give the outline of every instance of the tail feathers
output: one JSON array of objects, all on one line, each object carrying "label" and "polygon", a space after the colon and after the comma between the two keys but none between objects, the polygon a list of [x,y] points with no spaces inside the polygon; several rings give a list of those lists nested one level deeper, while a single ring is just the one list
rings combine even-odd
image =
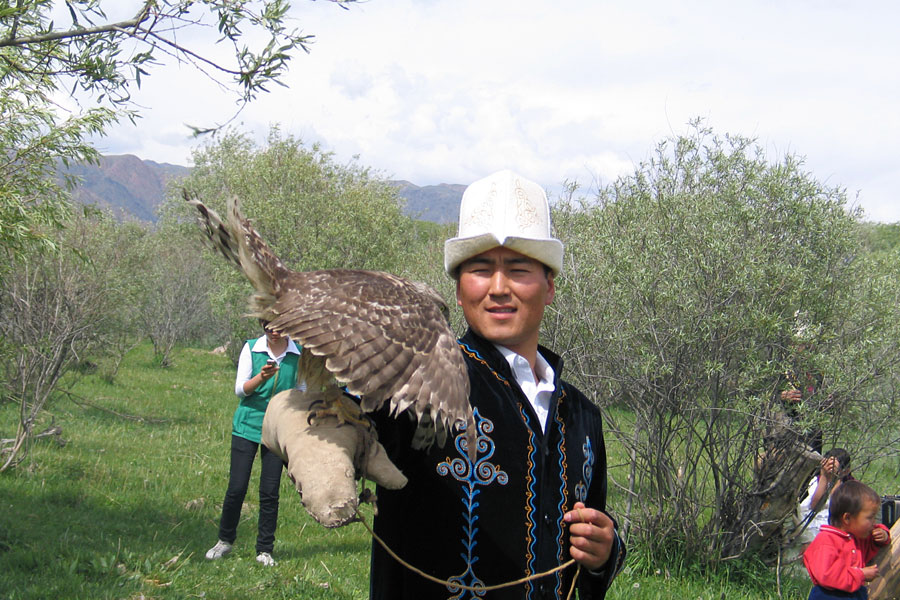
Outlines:
[{"label": "tail feathers", "polygon": [[[447,437],[447,431],[446,426],[442,423],[435,423],[430,411],[425,411],[419,416],[416,428],[413,435],[412,446],[415,449],[429,449],[436,441],[440,448],[445,445]],[[416,420],[416,417],[413,411],[407,411],[411,419]]]},{"label": "tail feathers", "polygon": [[228,227],[214,210],[210,209],[199,200],[191,197],[187,190],[183,190],[183,198],[198,210],[197,219],[206,236],[205,241],[216,251],[220,253],[229,261],[241,268],[238,250],[238,241]]},{"label": "tail feathers", "polygon": [[278,257],[274,255],[246,218],[241,214],[237,199],[232,197],[228,202],[228,225],[231,230],[237,232],[238,248],[241,269],[254,287],[255,293],[251,299],[251,309],[255,315],[268,319],[272,319],[269,309],[281,292],[280,280],[287,276],[289,272]]},{"label": "tail feathers", "polygon": [[191,198],[186,190],[184,194],[185,199],[197,209],[199,214],[198,219],[210,245],[238,267],[250,281],[255,291],[250,301],[251,315],[268,319],[273,318],[271,307],[280,293],[280,280],[289,274],[280,259],[274,255],[246,218],[240,212],[238,200],[234,198],[229,200],[227,209],[228,217],[227,223],[222,220],[217,213],[198,200]]}]

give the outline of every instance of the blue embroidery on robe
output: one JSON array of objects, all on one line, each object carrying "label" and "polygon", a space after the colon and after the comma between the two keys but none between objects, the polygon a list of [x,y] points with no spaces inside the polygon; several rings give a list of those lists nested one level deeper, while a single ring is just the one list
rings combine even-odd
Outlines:
[{"label": "blue embroidery on robe", "polygon": [[484,592],[480,593],[468,590],[460,589],[458,585],[477,586],[484,586],[483,581],[474,573],[474,566],[478,559],[476,552],[478,527],[477,522],[479,518],[477,514],[479,486],[486,486],[495,482],[504,486],[508,481],[508,474],[489,461],[494,454],[495,443],[488,435],[495,429],[493,423],[488,419],[481,417],[477,408],[474,408],[474,419],[478,433],[476,440],[476,462],[472,463],[468,456],[465,439],[465,426],[460,426],[460,432],[455,439],[455,447],[460,457],[439,463],[436,468],[439,475],[453,477],[463,485],[464,490],[463,494],[465,535],[462,541],[463,550],[461,555],[466,564],[466,569],[462,574],[449,578],[448,591],[459,593],[450,598],[461,600],[466,597],[479,598],[484,596]]},{"label": "blue embroidery on robe", "polygon": [[584,456],[584,462],[582,468],[582,480],[576,486],[575,490],[576,500],[582,502],[586,502],[587,494],[591,482],[593,471],[593,467],[595,459],[593,448],[591,442],[590,437],[586,435],[585,442],[582,448]]},{"label": "blue embroidery on robe", "polygon": [[[558,494],[559,500],[557,507],[557,514],[560,515],[560,520],[557,520],[555,537],[557,544],[557,556],[561,564],[564,560],[563,541],[564,543],[564,534],[561,522],[562,515],[565,513],[566,495],[567,463],[567,456],[565,444],[565,424],[557,411],[556,421],[561,432],[557,446],[558,464],[557,472],[560,478]],[[555,576],[554,593],[555,597],[559,598],[563,597],[562,582],[562,572],[557,572]]]},{"label": "blue embroidery on robe", "polygon": [[[538,523],[539,517],[537,507],[535,503],[537,493],[535,488],[537,480],[535,469],[537,464],[536,458],[537,446],[534,431],[531,425],[531,421],[523,406],[519,406],[519,412],[529,431],[529,453],[527,459],[526,500],[526,539],[527,543],[526,560],[526,574],[531,575],[535,573],[535,563]],[[531,597],[535,589],[533,582],[527,582],[527,588],[526,597]]]}]

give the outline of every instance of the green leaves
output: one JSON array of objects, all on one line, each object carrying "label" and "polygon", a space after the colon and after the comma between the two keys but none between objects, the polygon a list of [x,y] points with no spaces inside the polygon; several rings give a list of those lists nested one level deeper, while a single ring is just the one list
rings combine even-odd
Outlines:
[{"label": "green leaves", "polygon": [[[331,154],[314,145],[307,147],[299,139],[284,135],[276,128],[271,131],[266,144],[258,146],[242,133],[228,132],[213,139],[194,153],[194,168],[184,186],[222,214],[227,200],[232,195],[240,200],[242,211],[286,265],[295,270],[335,268],[376,269],[405,274],[421,266],[422,258],[417,253],[422,246],[417,225],[403,214],[395,190],[369,170],[354,163],[336,164]],[[238,339],[256,330],[256,324],[243,318],[250,284],[216,256],[211,261],[217,273],[217,292],[213,301],[232,324],[233,338]],[[193,226],[194,216],[176,189],[164,207],[164,224],[188,218]],[[438,254],[422,268],[433,273],[441,268]]]},{"label": "green leaves", "polygon": [[[771,163],[754,140],[734,135],[719,136],[695,121],[688,134],[660,142],[654,154],[630,175],[602,187],[594,198],[575,198],[575,189],[554,207],[554,224],[567,249],[567,260],[554,303],[559,317],[546,323],[552,346],[569,350],[566,361],[601,406],[624,406],[635,416],[635,428],[617,439],[632,455],[638,521],[647,540],[662,539],[676,530],[697,553],[717,557],[725,540],[742,540],[729,532],[744,530],[743,518],[753,518],[743,500],[755,496],[754,463],[774,422],[785,410],[780,397],[787,371],[822,374],[822,380],[790,425],[798,432],[822,427],[827,444],[853,445],[848,436],[859,436],[864,456],[883,450],[883,438],[863,433],[877,430],[898,401],[893,382],[900,355],[897,350],[898,268],[862,251],[858,212],[848,206],[844,190],[824,185],[803,169],[803,158],[789,155]],[[796,311],[807,313],[819,332],[813,349],[800,354],[793,350]]]},{"label": "green leaves", "polygon": [[[0,48],[7,48],[6,64],[15,78],[29,78],[38,73],[54,79],[74,77],[75,85],[115,106],[129,104],[131,95],[127,89],[133,84],[138,85],[160,53],[175,56],[201,70],[210,67],[230,76],[239,87],[242,101],[247,102],[286,72],[288,62],[297,49],[307,52],[312,37],[287,28],[286,22],[291,4],[285,0],[145,0],[132,18],[110,23],[103,10],[104,1],[68,3],[70,23],[58,23],[48,19],[54,4],[46,0],[24,0],[0,11]],[[214,25],[221,35],[220,41],[227,41],[234,46],[234,63],[230,65],[210,59],[207,51],[182,45],[175,33],[187,28],[200,29]]]},{"label": "green leaves", "polygon": [[[86,0],[66,3],[69,18],[56,11],[53,0],[22,0],[0,6],[0,157],[0,251],[8,258],[20,255],[32,241],[52,247],[52,229],[59,227],[67,214],[65,187],[73,182],[55,179],[56,163],[67,164],[97,160],[98,153],[84,140],[103,133],[109,125],[123,117],[133,120],[138,115],[132,103],[131,87],[140,85],[165,56],[174,56],[209,74],[209,68],[231,79],[242,104],[248,102],[285,73],[290,59],[298,48],[306,51],[311,37],[286,28],[290,1],[273,0],[143,0],[133,17],[114,22],[109,20],[104,10],[113,0]],[[206,57],[211,49],[184,46],[176,35],[185,30],[199,30],[216,25],[224,40],[234,45],[233,63],[218,63]],[[64,90],[81,100],[85,94],[96,103],[93,108],[64,111],[52,96]],[[207,133],[219,126],[194,128]]]},{"label": "green leaves", "polygon": [[17,82],[9,80],[0,90],[0,146],[3,150],[0,166],[0,250],[10,259],[27,250],[31,244],[36,243],[53,246],[53,231],[62,225],[69,212],[64,187],[72,182],[56,180],[57,160],[65,163],[94,161],[98,156],[97,151],[83,140],[90,135],[98,133],[116,117],[110,109],[96,108],[78,116],[62,117],[46,98],[50,89],[42,82]]}]

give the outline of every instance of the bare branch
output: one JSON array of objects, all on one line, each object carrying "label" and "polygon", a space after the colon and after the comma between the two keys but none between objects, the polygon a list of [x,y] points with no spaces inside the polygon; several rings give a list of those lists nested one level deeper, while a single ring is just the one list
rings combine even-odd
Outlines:
[{"label": "bare branch", "polygon": [[151,6],[155,4],[152,0],[148,0],[138,13],[132,19],[88,28],[78,28],[62,31],[49,32],[44,34],[20,37],[15,37],[16,27],[11,30],[11,34],[6,40],[0,40],[0,47],[19,46],[25,46],[60,40],[94,36],[109,33],[123,33],[130,36],[135,34],[125,31],[129,28],[136,28],[148,18]]},{"label": "bare branch", "polygon": [[67,396],[75,405],[82,407],[87,407],[111,414],[122,419],[144,423],[159,424],[168,422],[168,419],[150,417],[146,417],[138,415],[133,415],[119,412],[106,407],[101,406],[71,392],[63,390],[63,394]]}]

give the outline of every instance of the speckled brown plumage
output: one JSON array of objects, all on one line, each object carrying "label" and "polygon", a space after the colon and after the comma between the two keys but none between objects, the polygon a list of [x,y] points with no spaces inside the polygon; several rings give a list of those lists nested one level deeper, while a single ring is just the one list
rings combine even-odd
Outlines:
[{"label": "speckled brown plumage", "polygon": [[251,315],[269,320],[272,328],[289,336],[303,347],[299,369],[308,386],[334,386],[335,380],[361,399],[362,410],[373,411],[389,401],[393,416],[409,410],[429,433],[417,438],[416,446],[427,446],[436,438],[442,444],[449,428],[459,421],[467,423],[467,441],[470,454],[474,451],[474,421],[468,400],[469,382],[463,358],[445,316],[447,308],[441,297],[431,287],[383,272],[340,269],[299,272],[290,270],[272,253],[248,221],[241,215],[236,199],[229,202],[227,223],[203,203],[184,194],[186,199],[198,209],[200,223],[210,244],[243,271],[255,288],[250,303]]}]

